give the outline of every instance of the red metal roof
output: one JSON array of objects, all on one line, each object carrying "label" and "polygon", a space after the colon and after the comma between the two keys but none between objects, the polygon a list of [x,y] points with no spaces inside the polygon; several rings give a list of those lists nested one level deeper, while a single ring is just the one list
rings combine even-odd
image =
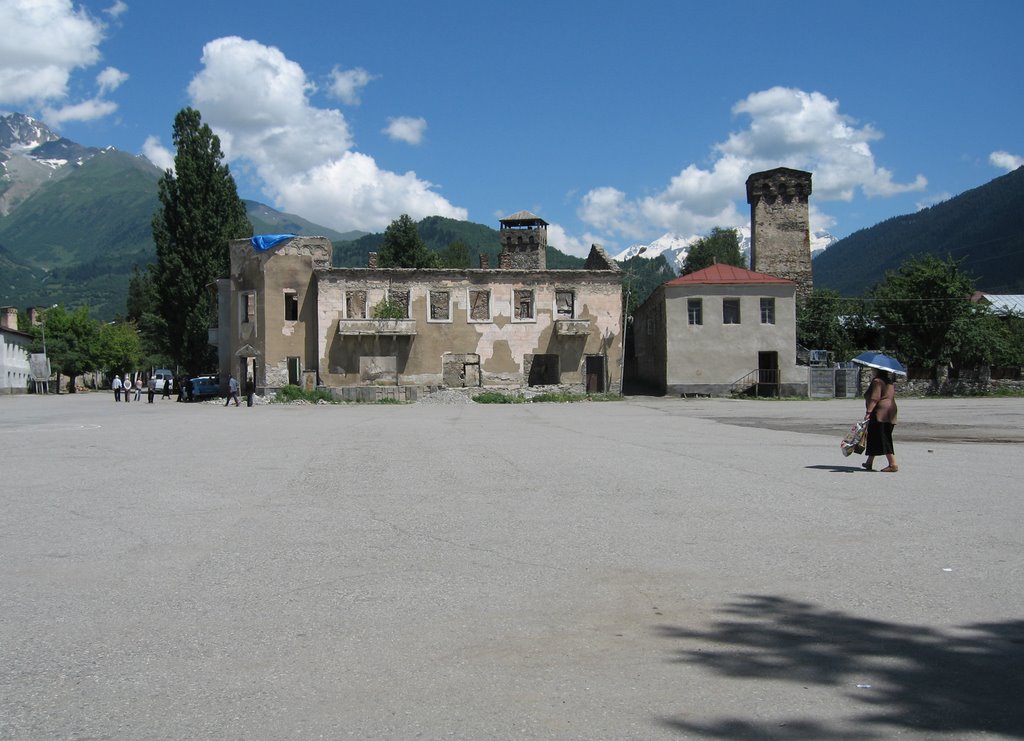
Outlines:
[{"label": "red metal roof", "polygon": [[709,267],[667,282],[665,285],[670,286],[701,284],[790,284],[794,281],[725,264],[715,264]]}]

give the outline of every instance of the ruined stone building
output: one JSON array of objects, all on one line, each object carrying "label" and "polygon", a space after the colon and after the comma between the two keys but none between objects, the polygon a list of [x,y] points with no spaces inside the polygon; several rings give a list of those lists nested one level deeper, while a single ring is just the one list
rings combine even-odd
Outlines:
[{"label": "ruined stone building", "polygon": [[797,284],[797,298],[803,300],[810,296],[813,286],[810,246],[809,213],[809,199],[812,189],[812,173],[781,167],[772,170],[751,174],[746,181],[747,200],[751,207],[751,267],[753,271],[791,280]]},{"label": "ruined stone building", "polygon": [[0,307],[0,393],[27,393],[32,377],[30,367],[29,349],[31,342],[31,336],[18,330],[16,307]]},{"label": "ruined stone building", "polygon": [[[506,387],[558,384],[582,391],[619,391],[622,323],[621,270],[596,244],[582,269],[550,270],[546,269],[547,223],[532,214],[523,211],[501,221],[502,251],[496,269],[484,263],[477,270],[378,268],[374,254],[366,268],[332,268],[332,244],[324,237],[292,237],[262,249],[257,238],[230,242],[230,277],[220,282],[217,336],[222,374],[254,379],[258,394],[290,384],[318,385],[341,391],[355,387],[391,386]],[[386,299],[402,308],[399,318],[375,318],[374,311]]]}]

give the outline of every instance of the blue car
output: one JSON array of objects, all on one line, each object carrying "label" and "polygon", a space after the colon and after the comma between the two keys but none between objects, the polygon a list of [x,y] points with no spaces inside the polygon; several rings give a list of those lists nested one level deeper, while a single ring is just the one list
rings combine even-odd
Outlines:
[{"label": "blue car", "polygon": [[221,396],[221,391],[220,384],[216,376],[202,376],[191,379],[192,391],[192,397],[195,399],[200,399]]}]

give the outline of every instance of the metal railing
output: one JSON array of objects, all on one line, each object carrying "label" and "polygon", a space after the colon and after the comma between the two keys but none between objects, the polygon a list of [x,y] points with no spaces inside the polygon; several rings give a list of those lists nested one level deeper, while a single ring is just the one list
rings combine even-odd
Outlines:
[{"label": "metal railing", "polygon": [[730,385],[730,393],[734,396],[744,395],[761,397],[768,396],[781,396],[780,371],[776,368],[754,369]]}]

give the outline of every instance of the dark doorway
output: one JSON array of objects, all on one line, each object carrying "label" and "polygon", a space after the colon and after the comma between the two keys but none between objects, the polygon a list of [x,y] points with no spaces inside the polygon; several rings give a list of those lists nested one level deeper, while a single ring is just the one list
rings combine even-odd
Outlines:
[{"label": "dark doorway", "polygon": [[606,390],[606,358],[603,356],[586,356],[585,373],[586,393],[604,393]]},{"label": "dark doorway", "polygon": [[780,393],[780,385],[778,356],[778,352],[758,352],[758,373],[757,396],[778,396]]},{"label": "dark doorway", "polygon": [[554,385],[559,383],[559,359],[558,355],[550,354],[534,354],[530,359],[530,365],[528,375],[528,386],[545,385]]},{"label": "dark doorway", "polygon": [[300,385],[300,376],[301,370],[299,357],[287,357],[288,379],[288,383],[291,385]]}]

